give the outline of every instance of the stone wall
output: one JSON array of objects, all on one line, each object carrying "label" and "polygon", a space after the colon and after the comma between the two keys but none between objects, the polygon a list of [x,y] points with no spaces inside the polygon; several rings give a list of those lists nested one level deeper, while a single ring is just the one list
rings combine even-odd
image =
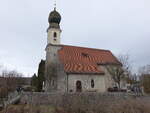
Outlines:
[{"label": "stone wall", "polygon": [[64,68],[62,64],[60,62],[58,68],[59,71],[57,73],[57,90],[61,92],[67,92],[68,91],[67,84],[67,75],[64,71]]},{"label": "stone wall", "polygon": [[105,102],[106,100],[111,101],[114,99],[118,100],[119,99],[129,99],[135,97],[132,95],[130,95],[126,93],[23,93],[21,97],[20,103],[21,102],[22,104],[26,104],[41,105],[48,105],[63,106],[65,104],[69,104],[71,102],[75,102],[80,101],[85,104],[92,103],[94,104],[95,103],[99,101],[103,101]]},{"label": "stone wall", "polygon": [[[45,67],[46,65],[45,75],[46,81],[45,88],[44,88],[46,92],[54,91],[55,90],[59,90],[63,92],[67,91],[66,90],[65,87],[66,89],[66,85],[65,81],[66,82],[64,73],[63,72],[63,68],[60,62],[59,61],[58,51],[62,48],[60,47],[62,46],[56,45],[49,44],[46,49],[46,63]],[[55,64],[56,66],[56,72],[57,72],[55,77],[52,77],[51,75],[51,80],[49,79],[50,77],[48,76],[50,76],[48,72],[51,67],[49,67],[53,65],[51,64]]]}]

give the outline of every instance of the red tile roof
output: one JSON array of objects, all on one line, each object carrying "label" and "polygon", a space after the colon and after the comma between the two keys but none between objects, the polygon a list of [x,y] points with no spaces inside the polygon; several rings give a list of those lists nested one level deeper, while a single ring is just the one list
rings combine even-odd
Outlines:
[{"label": "red tile roof", "polygon": [[71,46],[61,45],[62,47],[58,52],[60,61],[61,61],[64,66],[64,68],[65,72],[70,73],[74,73],[79,74],[77,73],[84,74],[104,74],[104,71],[97,65],[100,64],[119,64],[120,66],[120,63],[112,53],[108,50],[95,49],[89,48],[79,47]]}]

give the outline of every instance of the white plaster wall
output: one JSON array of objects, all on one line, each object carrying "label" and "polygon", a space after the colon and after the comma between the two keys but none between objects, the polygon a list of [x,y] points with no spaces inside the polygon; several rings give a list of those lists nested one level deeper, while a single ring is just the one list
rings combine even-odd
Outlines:
[{"label": "white plaster wall", "polygon": [[110,88],[111,86],[111,88],[115,86],[115,83],[113,79],[112,78],[112,77],[105,66],[101,65],[99,65],[99,68],[104,71],[105,75],[105,83],[106,89]]},{"label": "white plaster wall", "polygon": [[[104,65],[99,65],[99,68],[103,70],[105,73],[105,85],[107,89],[110,88],[117,86],[117,83],[115,83],[112,77],[112,76],[108,71],[105,65],[103,66]],[[126,84],[128,83],[124,80],[121,80],[120,85],[120,86],[122,89],[126,89]]]},{"label": "white plaster wall", "polygon": [[[73,74],[69,74],[68,77],[68,91],[73,90],[71,91],[76,92],[76,83],[78,80],[82,82],[82,89],[83,93],[85,91],[93,91],[102,92],[106,92],[105,83],[105,75],[85,75]],[[91,82],[92,78],[94,80],[94,84],[95,84],[94,88],[91,87]]]},{"label": "white plaster wall", "polygon": [[[47,43],[48,45],[49,43],[59,45],[60,43],[60,38],[61,30],[59,29],[54,28],[50,28],[49,30],[48,28],[48,34],[47,38],[48,36]],[[55,31],[57,34],[56,40],[57,39],[55,42],[54,37],[53,35]]]}]

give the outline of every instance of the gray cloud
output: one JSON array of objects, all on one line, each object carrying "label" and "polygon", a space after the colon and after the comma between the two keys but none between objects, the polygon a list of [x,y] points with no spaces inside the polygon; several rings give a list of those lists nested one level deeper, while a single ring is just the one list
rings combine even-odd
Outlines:
[{"label": "gray cloud", "polygon": [[[112,51],[116,55],[129,53],[131,58],[133,62],[134,69],[138,68],[138,67],[143,65],[150,64],[150,51],[149,47],[150,37],[150,14],[149,16],[150,8],[150,1],[148,0],[106,0],[101,1],[99,0],[57,0],[57,10],[61,13],[62,17],[61,27],[63,31],[61,36],[62,44],[66,44],[79,46],[83,46],[95,48],[99,48],[108,49]],[[0,6],[0,45],[0,63],[5,65],[9,68],[18,70],[26,74],[31,74],[37,71],[38,64],[41,58],[45,59],[45,51],[44,51],[46,44],[46,30],[48,26],[47,18],[49,13],[53,8],[53,0],[43,0],[45,1],[37,0],[12,0],[2,0]]]}]

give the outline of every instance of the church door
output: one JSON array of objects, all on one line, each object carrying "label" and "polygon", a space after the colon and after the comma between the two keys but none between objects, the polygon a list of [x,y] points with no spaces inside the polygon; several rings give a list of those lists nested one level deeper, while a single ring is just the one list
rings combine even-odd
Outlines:
[{"label": "church door", "polygon": [[76,92],[81,92],[82,90],[82,85],[81,81],[77,81],[76,84]]}]

